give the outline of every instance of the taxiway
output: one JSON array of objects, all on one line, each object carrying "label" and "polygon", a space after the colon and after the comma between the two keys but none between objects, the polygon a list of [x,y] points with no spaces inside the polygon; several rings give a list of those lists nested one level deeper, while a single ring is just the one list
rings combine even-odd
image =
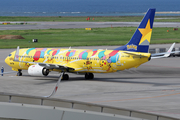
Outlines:
[{"label": "taxiway", "polygon": [[[95,28],[112,27],[136,27],[138,26],[140,22],[26,22],[29,24],[21,25],[2,25],[0,28],[0,30],[22,30],[39,29],[60,29],[77,28]],[[156,27],[171,27],[178,28],[180,27],[180,23],[178,22],[155,22],[153,26]],[[13,23],[25,23],[20,21],[18,22],[10,22]],[[3,23],[3,21],[0,21],[0,23]]]},{"label": "taxiway", "polygon": [[[159,114],[180,118],[180,106],[179,102],[180,96],[180,66],[179,62],[180,60],[179,56],[174,58],[158,59],[152,60],[140,66],[140,67],[114,73],[104,74],[95,74],[95,78],[92,80],[84,80],[84,76],[79,75],[69,74],[70,80],[66,81],[62,81],[58,90],[54,97],[55,98],[60,98],[69,100],[73,100],[87,102],[112,106],[130,109]],[[28,75],[27,71],[23,71],[23,76],[17,77],[16,73],[6,74],[4,76],[0,76],[0,92],[39,96],[45,96],[49,95],[52,91],[57,81],[59,74],[55,72],[50,73],[50,75],[46,77],[34,77]],[[125,22],[62,22],[32,22],[31,25],[4,25],[0,27],[0,30],[14,30],[37,29],[62,28],[81,28],[92,27],[90,28],[99,27],[113,27],[128,26],[132,26],[137,27],[139,24],[139,22],[131,22],[133,23]],[[0,49],[0,67],[4,66],[6,72],[12,70],[9,66],[5,64],[4,60],[10,52],[14,51],[16,49]],[[180,23],[159,23],[154,22],[154,27],[179,27]],[[80,48],[86,48],[93,49],[91,48],[110,49],[118,47],[116,46],[107,46],[89,47],[77,47]],[[150,45],[151,48],[166,48],[170,47],[170,43],[166,45]],[[180,44],[176,44],[176,46],[180,47]]]},{"label": "taxiway", "polygon": [[[58,90],[54,97],[55,98],[60,98],[69,100],[73,100],[86,102],[106,105],[124,108],[137,110],[147,112],[159,114],[180,118],[180,106],[179,102],[180,96],[180,63],[179,65],[180,57],[170,57],[172,58],[160,59],[155,59],[148,62],[140,66],[140,67],[114,73],[104,74],[95,74],[95,78],[92,80],[85,80],[83,76],[79,75],[69,74],[70,80],[61,82]],[[41,96],[45,96],[49,95],[52,91],[57,81],[59,74],[55,72],[50,73],[48,77],[34,77],[28,75],[27,71],[23,71],[23,76],[16,76],[16,73],[6,74],[4,76],[0,76],[0,92],[21,94],[28,95]],[[11,68],[5,64],[4,59],[9,53],[16,49],[0,49],[0,65],[4,67],[6,72],[11,70]]]}]

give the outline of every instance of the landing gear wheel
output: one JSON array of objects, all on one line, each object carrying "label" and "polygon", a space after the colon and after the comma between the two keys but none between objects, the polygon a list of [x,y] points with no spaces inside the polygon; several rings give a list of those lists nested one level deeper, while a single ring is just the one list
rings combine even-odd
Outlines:
[{"label": "landing gear wheel", "polygon": [[85,75],[85,79],[93,79],[94,78],[94,74],[92,73],[86,73]]},{"label": "landing gear wheel", "polygon": [[94,74],[93,73],[89,73],[89,79],[94,79]]},{"label": "landing gear wheel", "polygon": [[62,80],[69,80],[69,75],[67,74],[63,74]]},{"label": "landing gear wheel", "polygon": [[22,73],[20,69],[17,74],[17,76],[22,76]]},{"label": "landing gear wheel", "polygon": [[85,77],[85,79],[89,79],[89,76],[86,72]]}]

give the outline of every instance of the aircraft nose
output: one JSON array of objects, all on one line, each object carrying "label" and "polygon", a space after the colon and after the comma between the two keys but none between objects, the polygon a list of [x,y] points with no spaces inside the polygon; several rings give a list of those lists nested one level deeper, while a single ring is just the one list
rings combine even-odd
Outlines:
[{"label": "aircraft nose", "polygon": [[9,64],[9,58],[7,57],[6,56],[5,63],[9,65],[8,62]]}]

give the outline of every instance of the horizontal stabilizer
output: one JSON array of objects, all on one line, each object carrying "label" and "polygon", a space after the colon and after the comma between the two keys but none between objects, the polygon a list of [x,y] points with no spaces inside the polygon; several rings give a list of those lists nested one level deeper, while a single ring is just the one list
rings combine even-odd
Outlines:
[{"label": "horizontal stabilizer", "polygon": [[130,55],[132,55],[137,58],[140,58],[147,57],[149,56],[145,56],[143,55],[130,52],[123,52]]}]

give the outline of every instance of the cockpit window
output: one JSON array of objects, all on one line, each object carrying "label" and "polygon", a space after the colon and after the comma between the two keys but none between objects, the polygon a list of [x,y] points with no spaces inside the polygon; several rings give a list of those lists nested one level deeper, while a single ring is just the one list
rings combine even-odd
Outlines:
[{"label": "cockpit window", "polygon": [[11,55],[13,54],[9,54],[9,58]]}]

